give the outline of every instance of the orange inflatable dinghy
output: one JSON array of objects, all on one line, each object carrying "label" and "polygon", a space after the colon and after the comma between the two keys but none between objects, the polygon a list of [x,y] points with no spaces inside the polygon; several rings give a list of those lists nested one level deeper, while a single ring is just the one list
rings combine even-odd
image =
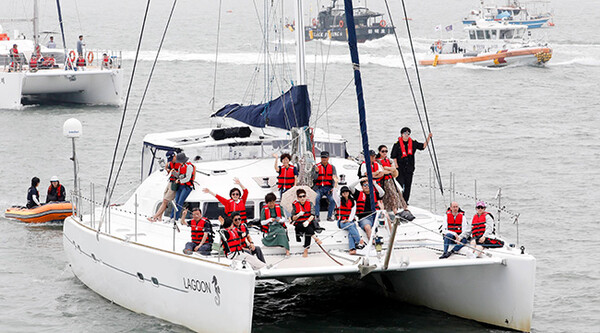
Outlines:
[{"label": "orange inflatable dinghy", "polygon": [[28,209],[24,207],[12,207],[5,210],[5,217],[28,223],[41,223],[53,221],[62,221],[66,218],[72,215],[73,205],[69,202],[51,202],[34,208]]}]

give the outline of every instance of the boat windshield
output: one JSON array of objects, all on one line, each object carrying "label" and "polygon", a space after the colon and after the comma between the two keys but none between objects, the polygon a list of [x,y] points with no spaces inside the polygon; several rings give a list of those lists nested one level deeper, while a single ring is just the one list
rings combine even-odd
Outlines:
[{"label": "boat windshield", "polygon": [[470,30],[469,33],[470,40],[471,38],[472,40],[476,39],[476,35],[474,30]]},{"label": "boat windshield", "polygon": [[503,29],[501,30],[500,31],[500,39],[512,39],[513,37],[513,30],[511,29]]}]

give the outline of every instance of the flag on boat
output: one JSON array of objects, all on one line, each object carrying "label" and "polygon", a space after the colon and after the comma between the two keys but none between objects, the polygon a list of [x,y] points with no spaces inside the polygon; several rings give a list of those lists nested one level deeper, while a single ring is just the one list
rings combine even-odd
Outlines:
[{"label": "flag on boat", "polygon": [[436,25],[434,29],[436,30],[434,31],[441,31],[442,27],[441,25]]},{"label": "flag on boat", "polygon": [[445,30],[448,32],[453,30],[453,25],[449,25],[445,27]]}]

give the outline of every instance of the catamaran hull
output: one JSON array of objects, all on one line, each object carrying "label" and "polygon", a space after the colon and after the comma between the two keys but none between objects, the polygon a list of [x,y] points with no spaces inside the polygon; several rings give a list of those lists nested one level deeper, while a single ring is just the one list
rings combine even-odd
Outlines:
[{"label": "catamaran hull", "polygon": [[472,64],[481,66],[492,67],[517,66],[541,66],[551,59],[552,55],[552,49],[548,48],[525,48],[527,49],[504,50],[493,53],[483,53],[473,56],[466,56],[463,54],[441,54],[431,55],[419,61],[420,66],[456,65],[454,64]]},{"label": "catamaran hull", "polygon": [[35,103],[56,102],[87,104],[120,105],[123,85],[123,74],[121,69],[112,69],[108,70],[92,69],[81,71],[67,71],[60,69],[51,69],[34,72],[0,72],[0,109],[17,109],[21,107],[22,100],[30,100]]},{"label": "catamaran hull", "polygon": [[[528,332],[530,331],[532,318],[535,278],[535,259],[529,255],[513,255],[504,257],[504,264],[488,265],[453,266],[432,268],[413,269],[375,274],[370,278],[383,287],[386,295],[404,302],[423,306],[461,317],[493,325]],[[463,259],[466,261],[479,259]]]},{"label": "catamaran hull", "polygon": [[132,311],[149,315],[182,325],[199,332],[251,332],[251,327],[255,281],[255,276],[252,271],[234,270],[228,266],[127,241],[95,231],[72,218],[67,218],[64,223],[63,246],[74,275],[91,289],[105,298]]}]

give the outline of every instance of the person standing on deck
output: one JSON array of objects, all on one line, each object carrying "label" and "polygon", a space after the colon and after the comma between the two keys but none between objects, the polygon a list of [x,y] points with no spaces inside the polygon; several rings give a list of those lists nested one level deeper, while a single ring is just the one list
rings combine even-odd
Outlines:
[{"label": "person standing on deck", "polygon": [[394,161],[398,170],[397,181],[403,189],[403,198],[408,205],[410,194],[413,175],[415,168],[415,163],[414,152],[417,150],[424,150],[427,146],[432,136],[430,132],[424,144],[410,138],[411,131],[408,127],[401,128],[401,135],[392,147],[391,157]]},{"label": "person standing on deck", "polygon": [[175,209],[171,213],[171,218],[177,220],[180,218],[184,203],[187,198],[191,192],[194,188],[195,172],[196,174],[195,166],[190,162],[185,153],[182,152],[177,154],[176,161],[180,165],[177,171],[178,173],[178,179],[175,181],[178,185],[175,196]]},{"label": "person standing on deck", "polygon": [[79,39],[77,42],[77,49],[78,57],[82,57],[84,56],[84,52],[83,49],[86,45],[83,41],[83,35],[79,35]]},{"label": "person standing on deck", "polygon": [[167,163],[165,169],[169,177],[168,182],[164,191],[163,200],[159,209],[153,216],[148,218],[148,221],[153,222],[157,221],[168,207],[168,203],[174,200],[179,184],[176,182],[179,175],[177,171],[181,165],[176,162],[176,151],[169,151],[166,153]]},{"label": "person standing on deck", "polygon": [[54,37],[52,36],[50,36],[50,39],[47,44],[47,48],[53,49],[56,48],[56,44],[54,40]]},{"label": "person standing on deck", "polygon": [[329,163],[329,153],[326,151],[321,151],[321,163],[316,164],[313,173],[313,178],[315,181],[315,191],[317,194],[315,201],[315,217],[317,221],[319,221],[320,209],[320,200],[324,195],[328,201],[328,208],[327,221],[334,221],[333,215],[335,206],[335,202],[332,193],[334,187],[337,187],[338,180],[335,166]]}]

